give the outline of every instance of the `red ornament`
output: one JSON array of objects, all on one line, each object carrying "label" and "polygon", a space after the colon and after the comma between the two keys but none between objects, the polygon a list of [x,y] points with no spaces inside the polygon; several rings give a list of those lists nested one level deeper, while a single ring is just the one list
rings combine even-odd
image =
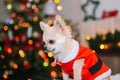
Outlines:
[{"label": "red ornament", "polygon": [[42,45],[38,42],[36,42],[35,45],[36,48],[38,48]]},{"label": "red ornament", "polygon": [[107,18],[114,17],[118,15],[118,10],[114,10],[112,11],[103,11],[102,17],[100,18],[104,19]]},{"label": "red ornament", "polygon": [[26,40],[26,38],[24,34],[20,34],[19,37],[22,42],[25,42]]},{"label": "red ornament", "polygon": [[4,39],[5,44],[8,44],[9,42],[8,36],[7,35]]},{"label": "red ornament", "polygon": [[24,45],[25,49],[29,50],[33,50],[33,46],[31,45],[25,45],[25,47]]},{"label": "red ornament", "polygon": [[25,59],[24,63],[23,63],[26,69],[30,69],[30,63],[26,60]]},{"label": "red ornament", "polygon": [[27,4],[27,0],[22,0],[22,4],[26,5]]},{"label": "red ornament", "polygon": [[29,15],[33,13],[33,11],[34,10],[30,9],[27,11],[27,15],[28,13]]}]

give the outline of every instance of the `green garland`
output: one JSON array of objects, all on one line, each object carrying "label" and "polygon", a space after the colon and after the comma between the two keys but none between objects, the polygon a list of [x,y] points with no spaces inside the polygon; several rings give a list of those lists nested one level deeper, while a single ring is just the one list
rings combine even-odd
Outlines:
[{"label": "green garland", "polygon": [[[95,38],[91,38],[89,39],[90,40],[86,39],[89,45],[89,47],[99,53],[107,53],[105,52],[110,53],[120,53],[120,31],[115,31],[115,33],[114,34],[110,33],[110,32],[105,35],[99,35],[97,34]],[[101,47],[103,44],[103,48]]]}]

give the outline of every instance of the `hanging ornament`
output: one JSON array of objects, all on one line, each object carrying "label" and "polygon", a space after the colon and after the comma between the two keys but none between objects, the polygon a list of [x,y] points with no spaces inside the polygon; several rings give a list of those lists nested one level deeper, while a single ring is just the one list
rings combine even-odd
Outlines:
[{"label": "hanging ornament", "polygon": [[32,27],[30,26],[27,31],[27,37],[30,38],[32,37]]},{"label": "hanging ornament", "polygon": [[27,8],[31,8],[31,3],[27,3],[26,6]]},{"label": "hanging ornament", "polygon": [[54,0],[48,0],[48,1],[45,6],[45,14],[48,15],[54,15],[56,12],[56,6],[54,2],[52,1]]},{"label": "hanging ornament", "polygon": [[33,37],[36,38],[40,37],[39,36],[39,33],[36,31],[33,32]]},{"label": "hanging ornament", "polygon": [[9,30],[8,33],[9,40],[12,40],[13,38],[13,34],[11,30]]}]

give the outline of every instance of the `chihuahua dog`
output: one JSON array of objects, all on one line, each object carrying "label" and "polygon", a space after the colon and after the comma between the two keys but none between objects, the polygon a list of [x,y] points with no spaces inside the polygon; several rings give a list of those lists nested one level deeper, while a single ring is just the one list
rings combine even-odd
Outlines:
[{"label": "chihuahua dog", "polygon": [[56,60],[56,64],[58,64],[61,68],[63,72],[63,80],[110,80],[111,70],[111,69],[104,64],[99,57],[88,48],[81,46],[77,41],[72,38],[71,34],[71,30],[68,30],[68,29],[64,21],[60,18],[56,18],[53,26],[49,26],[49,25],[43,22],[40,22],[40,26],[43,31],[43,40],[45,43],[45,47],[44,45],[45,50],[52,52],[53,52],[55,60]]}]

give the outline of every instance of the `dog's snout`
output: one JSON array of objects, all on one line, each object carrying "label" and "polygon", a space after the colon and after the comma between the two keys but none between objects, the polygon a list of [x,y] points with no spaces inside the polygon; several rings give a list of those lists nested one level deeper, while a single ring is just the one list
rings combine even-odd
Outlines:
[{"label": "dog's snout", "polygon": [[47,49],[46,45],[43,49],[46,50],[47,50]]}]

